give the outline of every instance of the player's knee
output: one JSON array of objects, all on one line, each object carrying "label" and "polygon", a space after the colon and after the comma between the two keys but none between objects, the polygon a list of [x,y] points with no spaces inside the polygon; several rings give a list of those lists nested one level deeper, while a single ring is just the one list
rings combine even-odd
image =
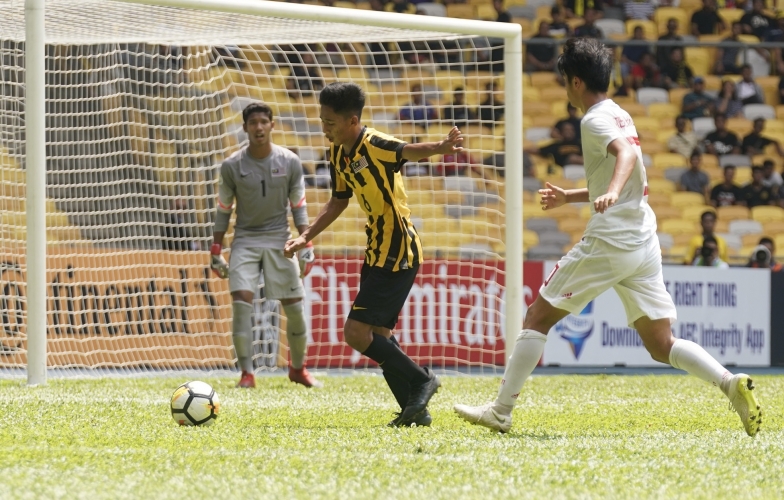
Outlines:
[{"label": "player's knee", "polygon": [[368,340],[372,333],[370,326],[360,322],[351,319],[347,319],[344,328],[344,340],[349,346],[362,352],[367,348]]},{"label": "player's knee", "polygon": [[669,364],[669,357],[672,344],[674,339],[671,338],[667,339],[658,339],[644,342],[646,349],[654,360],[662,363]]},{"label": "player's knee", "polygon": [[244,290],[238,290],[231,293],[232,299],[234,301],[240,301],[245,302],[249,304],[253,302],[254,293],[252,291]]}]

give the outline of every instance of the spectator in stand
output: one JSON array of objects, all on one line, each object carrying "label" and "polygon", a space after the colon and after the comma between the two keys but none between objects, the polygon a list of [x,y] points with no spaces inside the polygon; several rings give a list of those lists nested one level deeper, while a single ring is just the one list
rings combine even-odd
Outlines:
[{"label": "spectator in stand", "polygon": [[655,4],[653,0],[627,0],[624,4],[624,12],[627,20],[633,19],[642,20],[647,20],[651,19],[659,1],[657,0]]},{"label": "spectator in stand", "polygon": [[718,246],[716,238],[708,236],[703,239],[703,242],[698,254],[692,263],[692,266],[709,267],[713,267],[721,269],[728,269],[729,265],[723,260],[719,256]]},{"label": "spectator in stand", "polygon": [[399,112],[399,120],[404,121],[413,122],[418,125],[425,126],[430,122],[438,119],[438,114],[436,108],[428,101],[425,98],[420,84],[415,83],[411,87],[411,101],[403,106]]},{"label": "spectator in stand", "polygon": [[493,0],[493,6],[496,11],[497,15],[496,23],[497,22],[511,23],[511,16],[505,8],[503,0]]},{"label": "spectator in stand", "polygon": [[714,233],[717,219],[717,215],[712,210],[706,210],[701,214],[700,221],[702,233],[691,238],[687,247],[685,263],[690,263],[696,258],[705,238],[712,238],[716,241],[718,252],[718,256],[723,260],[727,261],[727,246],[724,239]]},{"label": "spectator in stand", "polygon": [[[716,52],[715,73],[719,75],[732,74],[739,74],[741,69],[737,62],[738,57],[740,53],[740,48],[736,47],[726,47],[728,48],[717,47]],[[735,42],[739,41],[739,37],[742,33],[742,25],[738,22],[732,23],[732,34],[721,41],[726,42]]]},{"label": "spectator in stand", "polygon": [[685,172],[681,176],[678,188],[679,191],[695,192],[704,196],[707,201],[709,198],[709,192],[710,180],[707,174],[701,170],[702,156],[696,149],[690,156],[690,168]]},{"label": "spectator in stand", "polygon": [[604,38],[604,35],[600,28],[595,25],[595,22],[599,16],[597,10],[590,8],[585,11],[584,18],[585,21],[583,25],[577,27],[574,32],[574,37]]},{"label": "spectator in stand", "polygon": [[751,66],[746,64],[741,67],[741,74],[742,78],[737,84],[736,88],[737,98],[741,101],[743,105],[750,104],[764,104],[764,95],[760,86],[753,80],[753,72]]},{"label": "spectator in stand", "polygon": [[784,184],[784,180],[779,173],[775,171],[775,163],[771,160],[765,160],[763,164],[763,177],[762,182],[764,186],[772,188],[777,193],[781,199],[780,187]]},{"label": "spectator in stand", "polygon": [[467,150],[461,150],[452,153],[446,154],[441,157],[441,162],[433,165],[433,171],[432,175],[439,176],[463,176],[467,175],[469,169],[475,169],[478,173],[482,170],[473,168],[473,159]]},{"label": "spectator in stand", "polygon": [[714,101],[709,95],[705,93],[705,85],[703,77],[697,77],[693,79],[692,87],[692,91],[684,96],[682,107],[682,116],[691,119],[701,117],[710,116],[714,108]]},{"label": "spectator in stand", "polygon": [[[646,45],[624,45],[621,56],[621,72],[623,77],[626,78],[630,73],[633,66],[640,63],[643,55],[650,52],[650,47]],[[639,41],[643,41],[645,40],[643,28],[640,26],[635,26],[633,33],[632,40]]]},{"label": "spectator in stand", "polygon": [[716,130],[708,134],[705,139],[705,149],[706,153],[720,156],[728,154],[740,154],[740,142],[738,138],[734,133],[729,131],[726,126],[727,116],[718,112],[714,118],[714,122]]},{"label": "spectator in stand", "polygon": [[173,209],[167,217],[169,223],[164,227],[163,249],[167,250],[182,251],[194,251],[200,249],[198,243],[191,239],[190,232],[184,216],[187,206],[186,202],[181,199],[176,199],[173,204]]},{"label": "spectator in stand", "polygon": [[741,17],[740,22],[743,28],[744,33],[756,35],[760,40],[764,40],[771,28],[777,25],[775,21],[764,13],[765,3],[761,0],[752,0],[752,9]]},{"label": "spectator in stand", "polygon": [[443,113],[443,120],[450,122],[454,125],[459,127],[463,127],[470,121],[476,120],[477,116],[477,112],[473,109],[469,108],[465,101],[465,93],[463,87],[458,86],[454,90],[452,103],[444,108]]},{"label": "spectator in stand", "polygon": [[784,72],[780,78],[780,79],[778,87],[779,95],[779,104],[784,104]]},{"label": "spectator in stand", "polygon": [[777,193],[771,188],[764,186],[762,182],[764,175],[762,166],[752,166],[752,181],[747,185],[743,187],[743,198],[749,208],[766,205],[776,205],[779,200]]},{"label": "spectator in stand", "polygon": [[683,49],[676,47],[671,50],[670,55],[670,59],[667,65],[662,68],[662,73],[664,77],[664,85],[666,89],[679,88],[687,88],[692,85],[693,73],[691,69],[684,60]]},{"label": "spectator in stand", "polygon": [[680,154],[686,158],[689,158],[694,151],[698,148],[700,142],[695,133],[685,130],[689,120],[682,114],[675,119],[675,124],[677,132],[667,142],[669,152]]},{"label": "spectator in stand", "polygon": [[752,253],[746,267],[753,268],[770,268],[771,271],[775,272],[779,272],[783,269],[782,264],[775,261],[775,243],[770,237],[762,237],[759,241],[758,245]]},{"label": "spectator in stand", "polygon": [[562,125],[565,123],[570,123],[575,131],[575,136],[578,141],[581,141],[581,118],[577,116],[577,109],[569,103],[567,103],[568,118],[562,119],[557,122],[551,131],[551,137],[558,139],[562,139],[561,133]]},{"label": "spectator in stand", "polygon": [[751,156],[761,154],[763,154],[765,149],[768,145],[775,145],[780,156],[784,156],[784,151],[778,141],[773,140],[763,136],[762,135],[765,123],[765,119],[761,118],[756,118],[753,123],[753,131],[743,138],[741,149],[743,154]]},{"label": "spectator in stand", "polygon": [[568,19],[585,17],[588,11],[591,10],[595,11],[595,15],[599,18],[603,17],[603,2],[600,0],[563,0],[562,6],[563,5],[565,12],[565,17]]},{"label": "spectator in stand", "polygon": [[[531,43],[527,45],[525,71],[530,72],[544,71],[551,72],[554,70],[557,58],[556,46],[550,42],[545,43]],[[540,21],[538,33],[532,39],[547,41],[553,38],[549,33],[549,23],[546,21]]]},{"label": "spectator in stand", "polygon": [[[681,41],[683,40],[681,36],[677,34],[678,26],[678,21],[674,17],[668,20],[666,27],[667,33],[659,37],[658,41]],[[671,50],[675,47],[672,46],[661,46],[657,48],[657,64],[661,67],[665,65],[669,59]]]},{"label": "spectator in stand", "polygon": [[[290,56],[288,60],[295,61],[291,63],[291,76],[287,81],[287,88],[289,95],[292,99],[298,99],[300,95],[311,95],[315,91],[320,91],[325,85],[325,83],[314,55],[311,51],[307,49],[299,52],[296,56]],[[294,58],[299,59],[299,64]]]},{"label": "spectator in stand", "polygon": [[658,67],[655,63],[653,55],[649,53],[645,53],[642,57],[639,63],[633,66],[628,81],[627,86],[636,90],[643,87],[664,87],[663,79]]},{"label": "spectator in stand", "polygon": [[719,95],[715,103],[715,109],[716,113],[724,114],[728,117],[735,117],[741,114],[743,110],[743,103],[738,99],[735,85],[733,81],[729,80],[725,80],[722,85]]},{"label": "spectator in stand", "polygon": [[703,0],[703,8],[692,15],[691,22],[691,32],[693,36],[698,37],[701,35],[707,35],[720,33],[726,29],[726,26],[718,14],[717,9],[716,0]]},{"label": "spectator in stand", "polygon": [[720,184],[716,185],[711,191],[710,196],[710,204],[715,207],[726,206],[735,206],[733,205],[745,206],[745,202],[743,196],[742,188],[735,183],[734,179],[736,171],[736,167],[732,165],[728,165],[724,167],[723,173],[724,181]]},{"label": "spectator in stand", "polygon": [[369,10],[380,11],[385,11],[385,6],[383,0],[369,0],[369,5],[371,9]]},{"label": "spectator in stand", "polygon": [[491,128],[496,124],[501,122],[504,112],[503,93],[495,81],[487,83],[485,87],[486,93],[484,98],[479,107],[479,116],[483,126]]},{"label": "spectator in stand", "polygon": [[388,12],[404,13],[411,14],[416,14],[416,5],[412,3],[407,0],[392,0],[387,2],[384,9]]},{"label": "spectator in stand", "polygon": [[571,29],[568,24],[565,23],[563,14],[561,10],[558,6],[553,6],[551,10],[551,20],[549,34],[557,38],[563,38],[571,35]]},{"label": "spectator in stand", "polygon": [[574,128],[571,123],[566,122],[561,125],[560,133],[562,138],[543,148],[534,147],[526,148],[525,152],[541,156],[547,158],[551,158],[554,163],[562,167],[566,165],[575,164],[583,165],[582,148],[581,142],[576,139]]}]

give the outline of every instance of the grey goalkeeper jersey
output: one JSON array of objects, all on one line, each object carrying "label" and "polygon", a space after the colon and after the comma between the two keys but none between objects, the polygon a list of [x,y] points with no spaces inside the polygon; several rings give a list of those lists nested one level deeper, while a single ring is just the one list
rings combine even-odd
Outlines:
[{"label": "grey goalkeeper jersey", "polygon": [[285,243],[291,236],[287,215],[291,211],[296,226],[308,225],[302,165],[298,156],[285,148],[273,144],[271,154],[263,159],[252,158],[246,147],[226,159],[221,166],[219,181],[219,194],[215,232],[226,231],[236,200],[236,213],[235,234],[231,248],[274,248],[283,249]]}]

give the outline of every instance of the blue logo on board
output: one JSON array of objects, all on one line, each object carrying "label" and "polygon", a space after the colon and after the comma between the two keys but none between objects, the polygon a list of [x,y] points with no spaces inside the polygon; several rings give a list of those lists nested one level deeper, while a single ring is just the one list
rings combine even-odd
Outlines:
[{"label": "blue logo on board", "polygon": [[560,321],[555,326],[555,330],[561,337],[568,342],[576,360],[578,359],[584,346],[586,339],[592,334],[594,326],[593,309],[593,300],[586,305],[586,307],[577,315],[569,315]]}]

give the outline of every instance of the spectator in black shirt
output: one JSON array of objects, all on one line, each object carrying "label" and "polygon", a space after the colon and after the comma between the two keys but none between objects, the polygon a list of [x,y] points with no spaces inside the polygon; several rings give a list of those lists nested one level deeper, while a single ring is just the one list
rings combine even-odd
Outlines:
[{"label": "spectator in black shirt", "polygon": [[486,92],[484,100],[480,104],[479,116],[483,126],[491,128],[497,123],[501,121],[504,113],[503,93],[498,87],[495,82],[488,82],[485,87]]},{"label": "spectator in black shirt", "polygon": [[561,133],[561,128],[564,123],[570,123],[575,131],[575,137],[579,142],[581,139],[581,118],[577,116],[577,109],[569,103],[567,103],[568,118],[559,120],[551,131],[551,137],[558,139],[562,138]]},{"label": "spectator in black shirt", "polygon": [[[659,37],[658,41],[682,41],[682,37],[677,34],[678,26],[678,21],[674,17],[668,20],[666,27],[667,29],[667,33]],[[675,47],[671,46],[661,46],[657,48],[657,63],[660,67],[666,64],[669,60],[670,51]]]},{"label": "spectator in black shirt", "polygon": [[583,165],[582,149],[581,142],[576,139],[574,128],[571,123],[565,122],[561,127],[560,131],[562,138],[543,148],[534,147],[525,149],[526,152],[546,157],[552,157],[554,163],[562,167],[566,165],[575,164]]},{"label": "spectator in black shirt", "polygon": [[752,166],[752,181],[743,188],[743,198],[749,208],[765,205],[776,205],[778,201],[778,197],[772,189],[763,185],[763,168],[759,166]]},{"label": "spectator in black shirt", "polygon": [[[526,58],[525,71],[529,72],[544,71],[550,72],[554,70],[557,55],[555,45],[551,43],[528,43],[526,51]],[[541,21],[539,25],[539,31],[531,40],[546,41],[553,40],[549,33],[549,23],[546,21]]]},{"label": "spectator in black shirt", "polygon": [[727,116],[719,113],[714,117],[714,121],[716,130],[707,135],[705,139],[705,149],[707,153],[719,156],[729,154],[740,154],[740,142],[735,134],[727,130],[726,126]]},{"label": "spectator in black shirt", "polygon": [[597,11],[593,9],[587,9],[584,16],[585,22],[584,24],[576,28],[574,35],[576,37],[604,38],[603,32],[595,24],[595,22],[598,17]]},{"label": "spectator in black shirt", "polygon": [[784,157],[784,152],[777,141],[762,136],[762,132],[764,129],[765,120],[762,118],[758,118],[754,120],[753,127],[753,131],[743,138],[741,149],[743,154],[751,156],[765,153],[764,150],[767,146],[772,144],[776,146],[779,155]]},{"label": "spectator in black shirt", "polygon": [[496,22],[502,22],[507,23],[511,22],[511,17],[504,7],[504,0],[493,0],[493,5],[497,13],[497,17]]},{"label": "spectator in black shirt", "polygon": [[563,19],[563,14],[558,6],[554,6],[551,10],[551,15],[552,21],[550,24],[550,28],[549,33],[554,37],[565,37],[571,35],[571,29],[568,24],[565,23]]},{"label": "spectator in black shirt", "polygon": [[731,165],[726,165],[723,170],[724,180],[721,184],[716,185],[711,191],[710,196],[710,204],[715,207],[737,205],[745,206],[745,201],[743,198],[743,192],[740,186],[734,183],[734,179],[736,170],[735,166]]},{"label": "spectator in black shirt", "polygon": [[681,48],[677,47],[670,51],[670,59],[667,65],[662,68],[662,72],[664,79],[664,86],[669,89],[674,88],[687,88],[692,85],[693,73],[691,69],[684,60],[683,51]]},{"label": "spectator in black shirt", "polygon": [[[717,75],[732,74],[740,74],[740,67],[737,63],[738,56],[740,52],[740,48],[727,47],[729,48],[716,47],[716,54],[715,71]],[[732,30],[731,35],[721,40],[727,42],[735,42],[739,41],[738,36],[742,34],[742,25],[737,21],[732,24]]]},{"label": "spectator in black shirt", "polygon": [[476,120],[477,116],[477,112],[473,109],[469,108],[465,101],[465,95],[463,87],[456,87],[453,92],[453,99],[451,104],[445,107],[443,114],[443,119],[447,121],[451,121],[453,125],[460,127],[464,126],[470,121]]},{"label": "spectator in black shirt", "polygon": [[[621,65],[622,75],[624,78],[630,73],[633,66],[641,61],[643,55],[650,52],[650,47],[646,45],[625,45],[621,54]],[[645,39],[643,29],[641,26],[635,26],[633,33],[632,40],[639,41],[644,41]]]},{"label": "spectator in black shirt", "polygon": [[752,5],[752,10],[741,17],[740,22],[742,24],[744,33],[756,35],[760,40],[764,40],[768,32],[776,23],[773,19],[767,16],[763,11],[765,7],[763,0],[753,0]]},{"label": "spectator in black shirt", "polygon": [[703,0],[703,8],[693,14],[691,19],[692,35],[699,37],[701,35],[714,34],[718,31],[720,33],[726,29],[724,22],[719,16],[717,12],[716,0]]}]

